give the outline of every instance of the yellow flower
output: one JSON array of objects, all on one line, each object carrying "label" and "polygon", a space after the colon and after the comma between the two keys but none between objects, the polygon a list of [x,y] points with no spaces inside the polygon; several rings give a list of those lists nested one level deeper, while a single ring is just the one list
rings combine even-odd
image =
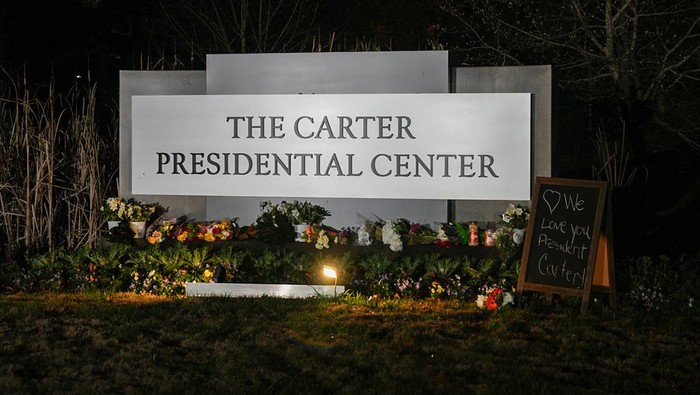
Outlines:
[{"label": "yellow flower", "polygon": [[203,275],[206,280],[208,280],[212,278],[213,277],[213,273],[207,269],[207,270],[204,271]]}]

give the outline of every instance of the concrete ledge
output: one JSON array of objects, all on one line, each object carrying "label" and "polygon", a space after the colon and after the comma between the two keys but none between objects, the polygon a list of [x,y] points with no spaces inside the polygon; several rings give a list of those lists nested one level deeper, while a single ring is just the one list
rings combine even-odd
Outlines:
[{"label": "concrete ledge", "polygon": [[186,296],[210,296],[233,297],[255,297],[270,296],[284,298],[304,298],[318,296],[334,296],[343,293],[346,289],[341,285],[336,286],[330,285],[311,285],[289,284],[264,284],[242,283],[186,283]]}]

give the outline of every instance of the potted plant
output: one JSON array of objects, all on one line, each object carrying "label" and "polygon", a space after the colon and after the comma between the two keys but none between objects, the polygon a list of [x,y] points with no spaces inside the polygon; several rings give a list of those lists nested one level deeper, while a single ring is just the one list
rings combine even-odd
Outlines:
[{"label": "potted plant", "polygon": [[267,229],[267,233],[271,235],[276,239],[286,239],[288,230],[294,232],[294,240],[301,242],[306,241],[304,235],[308,226],[321,224],[326,217],[330,216],[330,212],[322,206],[316,205],[309,202],[300,202],[296,201],[290,203],[285,201],[278,204],[273,204],[268,201],[260,203],[261,213],[257,220],[258,227],[262,229]]},{"label": "potted plant", "polygon": [[119,197],[111,197],[107,199],[102,207],[100,207],[100,214],[108,224],[108,229],[110,230],[118,226],[124,218],[126,210],[126,202],[123,198]]},{"label": "potted plant", "polygon": [[144,203],[136,201],[130,198],[126,205],[124,216],[129,222],[129,227],[134,233],[134,238],[141,238],[145,237],[146,223],[156,211],[158,204]]},{"label": "potted plant", "polygon": [[324,207],[310,203],[306,201],[302,203],[296,200],[292,203],[282,203],[286,205],[286,210],[294,227],[295,235],[295,241],[300,242],[306,242],[306,237],[305,237],[308,227],[315,225],[320,225],[327,216],[331,214]]},{"label": "potted plant", "polygon": [[512,233],[513,241],[518,245],[522,244],[530,213],[530,209],[522,206],[511,203],[506,210],[501,216],[501,221],[510,231]]}]

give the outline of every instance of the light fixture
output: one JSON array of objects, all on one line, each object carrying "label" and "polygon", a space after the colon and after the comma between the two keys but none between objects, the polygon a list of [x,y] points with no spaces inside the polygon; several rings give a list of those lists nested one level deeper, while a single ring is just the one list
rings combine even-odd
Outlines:
[{"label": "light fixture", "polygon": [[323,275],[327,277],[335,279],[334,280],[334,297],[337,297],[337,272],[335,268],[328,266],[324,265],[323,268]]}]

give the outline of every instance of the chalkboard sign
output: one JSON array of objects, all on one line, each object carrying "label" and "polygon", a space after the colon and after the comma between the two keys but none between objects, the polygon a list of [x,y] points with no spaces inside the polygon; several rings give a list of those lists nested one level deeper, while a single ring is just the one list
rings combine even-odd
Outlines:
[{"label": "chalkboard sign", "polygon": [[525,289],[539,290],[551,294],[566,294],[584,297],[583,307],[587,305],[594,274],[601,229],[607,198],[607,182],[537,177],[533,192],[531,213],[526,234],[518,286],[518,295]]}]

